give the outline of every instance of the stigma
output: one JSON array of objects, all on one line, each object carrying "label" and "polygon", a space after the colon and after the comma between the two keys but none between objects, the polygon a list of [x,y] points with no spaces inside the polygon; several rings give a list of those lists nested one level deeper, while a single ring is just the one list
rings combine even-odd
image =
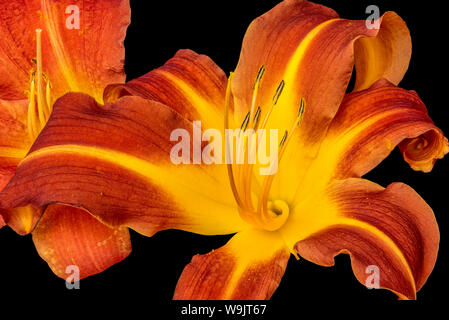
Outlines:
[{"label": "stigma", "polygon": [[[259,91],[262,85],[263,77],[267,71],[265,66],[261,66],[255,78],[249,111],[243,119],[238,137],[238,147],[237,154],[247,152],[248,157],[244,157],[244,163],[236,164],[232,162],[227,165],[230,185],[242,219],[260,229],[274,231],[282,227],[288,219],[290,211],[289,205],[281,199],[272,199],[269,194],[277,171],[278,165],[296,130],[302,122],[306,104],[303,98],[299,99],[297,116],[292,120],[291,129],[283,132],[279,137],[277,152],[277,162],[270,165],[276,166],[276,170],[268,170],[272,174],[266,175],[257,175],[254,162],[250,162],[261,146],[260,140],[256,141],[255,136],[264,135],[271,115],[278,109],[291,106],[283,106],[280,97],[288,84],[282,79],[273,93],[272,100],[265,106],[259,104]],[[225,103],[225,129],[229,129],[229,107],[232,97],[232,84],[233,74],[231,73],[228,82]],[[232,147],[226,145],[227,150]],[[243,130],[246,134],[240,134]]]},{"label": "stigma", "polygon": [[27,127],[29,136],[32,141],[35,140],[49,119],[52,109],[51,85],[47,75],[43,72],[42,59],[42,29],[36,29],[36,58],[31,60],[36,66],[30,71],[30,88],[28,94],[28,100],[29,102],[27,120]]}]

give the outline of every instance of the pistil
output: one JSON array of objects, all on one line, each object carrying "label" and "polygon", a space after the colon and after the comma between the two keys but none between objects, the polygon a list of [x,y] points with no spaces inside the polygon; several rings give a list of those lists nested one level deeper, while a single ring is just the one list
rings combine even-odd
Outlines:
[{"label": "pistil", "polygon": [[36,58],[32,60],[36,65],[36,69],[31,70],[30,85],[30,90],[28,96],[29,103],[27,121],[28,133],[32,142],[38,135],[47,122],[51,113],[51,108],[52,104],[51,97],[51,85],[49,79],[43,72],[42,57],[42,43],[41,39],[42,29],[36,29]]}]

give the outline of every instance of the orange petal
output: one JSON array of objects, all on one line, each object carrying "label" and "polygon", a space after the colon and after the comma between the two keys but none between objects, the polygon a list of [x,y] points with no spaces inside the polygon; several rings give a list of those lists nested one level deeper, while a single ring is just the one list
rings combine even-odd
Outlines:
[{"label": "orange petal", "polygon": [[385,189],[369,181],[355,178],[336,182],[329,187],[325,196],[300,206],[297,210],[301,213],[291,218],[291,224],[282,232],[285,238],[297,242],[294,247],[303,258],[324,266],[332,266],[334,262],[333,258],[340,253],[347,253],[351,255],[353,270],[356,278],[365,285],[372,270],[366,269],[370,266],[376,266],[379,271],[380,287],[393,291],[401,298],[415,299],[417,291],[421,289],[433,269],[437,256],[439,241],[439,230],[432,210],[418,194],[408,186],[400,183],[394,183]]},{"label": "orange petal", "polygon": [[7,224],[5,223],[3,218],[1,214],[0,215],[0,228],[1,228]]},{"label": "orange petal", "polygon": [[414,91],[408,91],[397,87],[385,80],[379,80],[369,89],[347,95],[332,123],[325,141],[322,146],[320,157],[325,158],[329,168],[331,163],[335,163],[337,167],[334,175],[339,178],[348,177],[361,177],[375,167],[388,156],[395,146],[399,145],[405,159],[413,169],[427,172],[431,171],[436,160],[442,158],[449,150],[448,142],[441,130],[435,125],[428,115],[426,107]]},{"label": "orange petal", "polygon": [[[316,4],[300,0],[282,1],[274,8],[252,22],[245,35],[238,65],[235,72],[233,82],[233,93],[237,103],[238,114],[245,116],[250,109],[255,80],[260,68],[264,65],[266,70],[263,76],[261,90],[259,94],[262,107],[267,108],[266,102],[271,100],[278,85],[284,77],[285,69],[297,50],[312,30],[328,20],[338,18],[337,14],[332,9]],[[293,84],[288,83],[291,89]],[[300,95],[297,102],[299,106]]]},{"label": "orange petal", "polygon": [[54,273],[65,280],[73,270],[66,270],[70,266],[75,266],[79,268],[80,279],[99,273],[126,258],[131,253],[131,245],[129,231],[124,227],[112,228],[103,224],[81,209],[59,205],[53,205],[48,207],[33,233],[33,240],[40,256],[47,262]]},{"label": "orange petal", "polygon": [[254,230],[249,230],[236,234],[224,247],[204,255],[196,255],[185,268],[178,282],[173,299],[180,300],[258,300],[269,299],[277,288],[285,271],[290,254],[278,234]]},{"label": "orange petal", "polygon": [[44,211],[44,208],[35,208],[29,204],[25,206],[16,207],[9,209],[0,209],[0,214],[3,215],[4,222],[19,235],[26,235],[33,231]]},{"label": "orange petal", "polygon": [[367,89],[379,79],[384,78],[396,85],[401,81],[408,68],[412,52],[412,44],[410,34],[406,24],[395,12],[386,12],[380,19],[380,30],[376,37],[370,38],[362,38],[355,42],[355,55],[356,81],[354,90],[360,90]]},{"label": "orange petal", "polygon": [[[31,143],[30,138],[27,132],[27,118],[28,100],[0,100],[0,191],[10,181],[19,163],[27,153]],[[34,227],[37,220],[43,212],[29,206],[17,208],[9,210],[4,210],[0,209],[0,215],[3,215],[2,222],[8,224],[13,230],[22,235],[30,233]]]},{"label": "orange petal", "polygon": [[[350,177],[361,177],[374,168],[388,156],[398,144],[405,159],[413,169],[427,172],[431,170],[436,160],[441,158],[449,151],[448,142],[441,130],[434,125],[427,112],[426,107],[414,91],[408,91],[395,86],[384,79],[380,79],[368,89],[347,94],[330,126],[326,136],[321,144],[320,150],[310,166],[305,166],[306,161],[294,162],[295,158],[289,157],[286,164],[291,166],[280,170],[280,174],[284,175],[282,181],[289,184],[287,188],[282,189],[282,197],[294,202],[300,200],[303,195],[317,192],[333,179],[342,179]],[[297,172],[298,178],[303,171],[302,179],[288,179],[292,172]],[[288,152],[295,153],[294,147]]]},{"label": "orange petal", "polygon": [[[376,29],[367,29],[365,20],[354,21],[339,19],[337,14],[328,8],[302,0],[286,0],[264,15],[252,22],[245,36],[238,66],[233,81],[233,91],[237,116],[241,120],[235,122],[241,123],[252,105],[262,107],[262,120],[272,105],[277,88],[283,83],[283,89],[272,112],[267,126],[282,130],[290,130],[299,112],[301,97],[307,102],[301,125],[295,132],[297,142],[301,144],[301,149],[308,148],[307,153],[309,157],[318,151],[319,143],[324,136],[327,128],[337,111],[346,91],[354,65],[354,42],[364,37],[375,37],[380,31]],[[266,67],[257,96],[253,105],[255,81],[261,66]]]},{"label": "orange petal", "polygon": [[227,81],[226,75],[210,58],[204,55],[199,55],[190,50],[181,50],[163,66],[125,84],[118,84],[107,86],[104,95],[104,100],[111,103],[121,96],[132,95],[160,102],[172,108],[190,121],[201,120],[206,127],[221,129],[223,127],[225,96]]},{"label": "orange petal", "polygon": [[[241,124],[250,109],[254,114],[255,108],[261,107],[261,119],[269,118],[266,124],[267,129],[277,129],[281,138],[286,131],[291,140],[288,144],[296,146],[286,148],[276,177],[272,183],[273,197],[292,199],[302,183],[310,166],[316,157],[329,126],[337,112],[344,97],[354,67],[355,43],[362,38],[374,38],[382,31],[375,29],[367,29],[365,20],[355,21],[340,19],[333,10],[307,1],[297,0],[286,0],[264,15],[252,22],[245,36],[238,66],[233,77],[232,90],[234,98],[235,123]],[[305,100],[305,110],[301,117],[301,124],[292,129],[300,113],[301,99]],[[255,84],[261,65],[266,69],[259,85]],[[392,13],[385,16],[388,23]],[[289,186],[282,185],[286,180]],[[293,166],[297,169],[292,173]]]},{"label": "orange petal", "polygon": [[[11,1],[1,0],[0,5],[2,9],[0,13],[0,33],[3,37],[0,41],[0,60],[2,64],[0,71],[0,99],[25,99],[24,91],[29,87],[30,70],[34,67],[31,59],[36,57],[36,50],[35,29],[42,29],[42,44],[43,70],[48,76],[52,85],[52,97],[58,97],[69,91],[80,91],[90,94],[101,102],[103,89],[107,84],[115,82],[122,82],[126,79],[123,71],[124,55],[124,49],[123,42],[126,30],[130,20],[130,10],[128,0],[104,0],[75,3],[69,0],[54,0]],[[79,29],[76,23],[76,14],[79,10]]]},{"label": "orange petal", "polygon": [[[0,197],[0,207],[9,208],[31,204],[40,207],[57,202],[84,208],[106,224],[115,226],[120,225],[128,226],[143,234],[150,235],[160,230],[174,228],[205,234],[227,234],[242,230],[246,225],[240,218],[227,178],[226,167],[222,165],[173,164],[170,157],[171,149],[179,141],[170,141],[171,132],[176,129],[184,129],[192,136],[192,123],[165,105],[138,97],[123,97],[114,104],[98,105],[94,99],[84,94],[72,93],[59,99],[55,105],[52,116],[28,155],[18,168],[14,177]],[[192,141],[187,141],[188,146],[192,151]],[[214,207],[214,215],[209,211]],[[192,155],[186,159],[192,161]]]}]

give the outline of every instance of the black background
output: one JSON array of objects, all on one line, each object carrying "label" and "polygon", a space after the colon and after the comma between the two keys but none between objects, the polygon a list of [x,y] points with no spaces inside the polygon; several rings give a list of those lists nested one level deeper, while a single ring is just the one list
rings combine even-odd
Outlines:
[{"label": "black background", "polygon": [[[20,237],[8,228],[0,230],[0,295],[4,304],[6,297],[18,297],[27,304],[32,301],[42,302],[42,308],[47,308],[54,304],[65,306],[71,310],[87,304],[97,305],[101,303],[100,309],[125,309],[123,302],[128,301],[127,309],[146,309],[145,319],[162,319],[154,314],[156,310],[168,313],[167,318],[173,319],[180,305],[170,302],[179,275],[194,254],[208,252],[225,244],[230,236],[206,237],[173,230],[160,232],[150,239],[132,232],[133,253],[126,260],[98,275],[81,281],[81,290],[66,290],[64,281],[53,275],[51,271],[35,250],[30,236]],[[237,63],[243,37],[247,27],[252,20],[272,8],[279,1],[269,0],[247,1],[238,0],[216,1],[151,1],[135,0],[130,2],[132,7],[132,21],[125,41],[126,51],[126,70],[129,81],[161,65],[175,54],[178,49],[188,48],[211,57],[227,74],[234,69]],[[449,135],[449,122],[447,118],[447,53],[442,43],[447,42],[445,9],[430,2],[392,1],[320,0],[316,1],[333,8],[344,18],[366,19],[365,8],[371,4],[378,5],[382,13],[389,10],[396,11],[407,23],[411,31],[414,49],[410,68],[400,87],[416,90],[429,109],[430,116],[445,133]],[[369,290],[357,282],[352,273],[349,257],[343,255],[336,258],[336,266],[331,268],[320,267],[306,261],[291,259],[284,277],[270,304],[271,314],[283,310],[299,317],[303,310],[319,303],[318,313],[324,311],[327,306],[337,304],[343,309],[352,309],[353,305],[370,304],[370,311],[395,304],[396,296],[385,290]],[[389,158],[365,177],[384,186],[396,181],[407,183],[417,191],[434,210],[439,223],[442,240],[437,264],[426,285],[418,294],[418,305],[443,302],[447,279],[448,265],[445,259],[448,249],[445,239],[448,232],[447,203],[447,183],[449,168],[448,158],[438,161],[432,173],[425,174],[411,170],[396,149]]]}]

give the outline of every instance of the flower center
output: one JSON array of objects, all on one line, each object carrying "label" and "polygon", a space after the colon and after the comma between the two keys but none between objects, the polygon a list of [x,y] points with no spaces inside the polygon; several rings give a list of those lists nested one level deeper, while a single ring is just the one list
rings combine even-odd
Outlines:
[{"label": "flower center", "polygon": [[35,140],[47,122],[52,110],[51,85],[47,76],[43,73],[42,62],[42,52],[41,37],[42,29],[36,29],[36,58],[32,60],[37,66],[31,70],[30,83],[30,89],[28,93],[29,106],[28,109],[27,126],[29,135],[32,141]]},{"label": "flower center", "polygon": [[[262,121],[261,122],[263,111],[259,105],[256,109],[258,94],[265,71],[265,67],[263,65],[259,70],[254,84],[250,110],[243,120],[237,140],[237,154],[241,154],[245,155],[245,150],[248,150],[248,157],[244,157],[242,164],[232,162],[227,164],[230,183],[235,199],[239,208],[239,213],[243,219],[259,228],[271,231],[279,229],[286,221],[289,215],[289,206],[285,201],[278,199],[271,199],[270,194],[271,187],[277,170],[272,170],[274,166],[277,168],[296,128],[300,125],[305,109],[305,101],[301,97],[298,114],[294,120],[290,132],[286,130],[283,134],[282,138],[279,143],[278,154],[276,163],[271,163],[269,170],[270,174],[265,176],[257,176],[254,169],[254,162],[250,163],[250,159],[254,159],[261,145],[260,134],[265,139],[265,130],[268,121],[277,104],[286,84],[284,80],[280,82],[273,96],[270,106],[266,111]],[[229,107],[232,96],[231,90],[233,75],[231,72],[228,82],[225,106],[225,129],[229,129]],[[231,139],[226,139],[227,153],[232,154],[229,143]],[[257,191],[252,190],[253,183],[258,186]],[[255,139],[259,135],[259,140]]]}]

